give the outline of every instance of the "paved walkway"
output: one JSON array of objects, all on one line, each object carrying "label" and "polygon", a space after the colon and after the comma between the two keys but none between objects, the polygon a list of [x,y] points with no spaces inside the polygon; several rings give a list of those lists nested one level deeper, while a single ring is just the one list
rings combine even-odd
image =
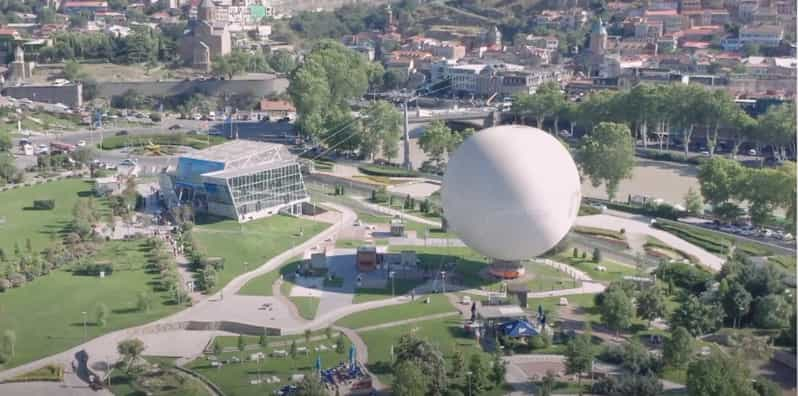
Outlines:
[{"label": "paved walkway", "polygon": [[603,214],[597,215],[577,217],[575,224],[582,226],[594,227],[612,229],[618,230],[624,228],[627,233],[633,233],[642,234],[654,237],[675,248],[695,256],[700,260],[702,265],[714,272],[720,271],[724,260],[694,245],[667,232],[651,227],[651,225],[643,220],[632,218],[624,218]]}]

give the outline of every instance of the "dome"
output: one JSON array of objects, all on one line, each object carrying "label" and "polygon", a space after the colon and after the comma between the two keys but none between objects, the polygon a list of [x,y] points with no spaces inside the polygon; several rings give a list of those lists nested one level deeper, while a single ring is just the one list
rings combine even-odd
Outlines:
[{"label": "dome", "polygon": [[537,128],[513,125],[505,125],[485,129],[468,138],[454,153],[450,159],[443,179],[442,198],[444,213],[450,227],[469,247],[484,255],[498,260],[513,261],[531,258],[544,253],[555,245],[567,234],[577,215],[581,199],[581,186],[576,166],[569,152],[556,138]]}]

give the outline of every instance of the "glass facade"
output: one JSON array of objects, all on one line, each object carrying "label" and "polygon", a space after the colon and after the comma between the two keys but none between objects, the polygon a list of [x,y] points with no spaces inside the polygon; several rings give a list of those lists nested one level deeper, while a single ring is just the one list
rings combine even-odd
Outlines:
[{"label": "glass facade", "polygon": [[227,182],[237,211],[239,216],[297,202],[308,197],[304,187],[299,165],[295,163],[290,163],[286,165],[229,178]]}]

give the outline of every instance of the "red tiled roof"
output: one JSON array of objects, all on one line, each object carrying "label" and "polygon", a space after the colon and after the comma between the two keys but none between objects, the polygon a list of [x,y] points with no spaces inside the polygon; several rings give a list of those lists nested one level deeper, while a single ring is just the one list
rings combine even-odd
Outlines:
[{"label": "red tiled roof", "polygon": [[287,101],[281,100],[272,100],[264,99],[260,101],[260,111],[285,111],[292,112],[296,111],[295,107],[291,103]]},{"label": "red tiled roof", "polygon": [[63,7],[66,8],[90,7],[95,7],[100,8],[108,6],[107,2],[103,1],[69,1],[64,3]]}]

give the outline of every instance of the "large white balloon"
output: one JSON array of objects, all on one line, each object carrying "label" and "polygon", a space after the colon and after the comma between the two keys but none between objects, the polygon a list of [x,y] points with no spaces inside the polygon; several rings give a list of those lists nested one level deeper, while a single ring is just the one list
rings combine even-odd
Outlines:
[{"label": "large white balloon", "polygon": [[464,142],[450,158],[443,181],[442,200],[445,216],[452,230],[470,247],[488,257],[509,261],[527,259],[540,255],[557,244],[570,229],[577,215],[581,199],[581,186],[576,166],[569,152],[557,139],[540,129],[514,125],[503,125],[479,131]]}]

